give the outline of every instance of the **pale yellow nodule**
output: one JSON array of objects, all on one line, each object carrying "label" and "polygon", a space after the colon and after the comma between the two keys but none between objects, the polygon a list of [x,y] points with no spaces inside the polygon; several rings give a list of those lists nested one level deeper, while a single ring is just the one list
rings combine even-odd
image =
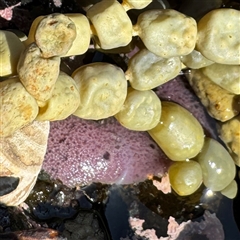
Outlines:
[{"label": "pale yellow nodule", "polygon": [[198,162],[190,160],[191,161],[186,161],[176,162],[171,165],[168,171],[170,183],[175,192],[180,196],[186,196],[191,194],[195,192],[200,186],[202,182],[203,177],[202,176],[202,171],[201,167]]},{"label": "pale yellow nodule", "polygon": [[133,56],[130,60],[128,64],[128,68],[125,74],[131,85],[134,89],[141,90],[149,90],[163,84],[172,79],[178,75],[181,69],[181,62],[179,57],[163,58],[153,53],[146,49],[142,49]]},{"label": "pale yellow nodule", "polygon": [[137,23],[134,27],[134,35],[139,35],[147,49],[155,54],[164,58],[176,57],[177,56],[186,55],[192,52],[195,47],[196,42],[197,38],[197,26],[196,21],[192,18],[172,9],[156,9],[150,10],[144,12],[139,15]]},{"label": "pale yellow nodule", "polygon": [[18,64],[18,70],[19,78],[22,83],[29,93],[37,100],[43,102],[47,100],[51,97],[54,86],[59,74],[60,64],[60,57],[44,58],[43,59],[41,51],[39,48],[34,42],[27,47],[21,55]]},{"label": "pale yellow nodule", "polygon": [[72,44],[72,45],[68,52],[64,55],[62,57],[72,56],[75,55],[79,55],[83,54],[88,50],[90,42],[91,36],[91,32],[89,20],[88,21],[87,17],[82,14],[78,13],[72,13],[70,14],[65,14],[66,16],[70,18],[75,25],[76,27],[76,37]]},{"label": "pale yellow nodule", "polygon": [[94,27],[94,32],[96,33],[99,40],[99,44],[102,49],[111,49],[119,47],[125,46],[131,42],[132,38],[132,24],[130,19],[122,6],[118,1],[114,0],[104,0],[97,3],[90,8],[89,8],[87,12],[87,16],[93,25]]},{"label": "pale yellow nodule", "polygon": [[40,49],[44,58],[48,58],[56,56],[60,57],[66,55],[72,46],[73,42],[75,39],[77,34],[76,27],[73,21],[66,15],[57,13],[55,13],[48,15],[44,16],[40,16],[34,20],[31,26],[29,33],[28,39],[24,43],[28,45],[35,42]]},{"label": "pale yellow nodule", "polygon": [[44,102],[44,106],[43,106],[39,108],[39,112],[36,118],[36,120],[41,121],[51,121],[62,120],[66,118],[76,111],[80,103],[80,97],[75,81],[69,76],[63,72],[60,72],[60,73],[54,87],[51,98]]},{"label": "pale yellow nodule", "polygon": [[233,160],[229,153],[220,143],[215,140],[210,138],[206,138],[204,145],[201,151],[194,160],[197,160],[201,166],[203,174],[203,182],[205,186],[213,191],[220,191],[227,187],[232,181],[235,177],[236,172],[236,168]]},{"label": "pale yellow nodule", "polygon": [[16,130],[20,129],[33,121],[36,117],[38,113],[38,106],[36,101],[26,90],[22,84],[16,76],[15,78],[11,78],[0,82],[0,104],[1,102],[0,111],[0,137],[6,137],[12,135]]},{"label": "pale yellow nodule", "polygon": [[151,136],[164,152],[171,160],[180,161],[184,161],[191,158],[195,157],[199,153],[202,148],[204,141],[204,134],[203,129],[201,125],[195,117],[187,110],[179,105],[175,103],[171,102],[162,101],[162,111],[160,121],[156,127],[148,131]]},{"label": "pale yellow nodule", "polygon": [[0,30],[0,77],[2,77],[16,74],[17,72],[17,64],[21,53],[24,49],[24,45],[18,37],[13,33],[9,31]]},{"label": "pale yellow nodule", "polygon": [[87,64],[75,70],[72,76],[76,83],[78,90],[80,94],[80,104],[78,108],[73,114],[79,117],[86,119],[91,119],[95,120],[102,119],[112,116],[119,112],[126,98],[127,92],[127,81],[123,72],[122,69],[114,65],[107,63],[97,62],[95,63]]},{"label": "pale yellow nodule", "polygon": [[131,130],[140,131],[146,131],[151,129],[155,127],[158,123],[160,119],[161,113],[161,102],[159,98],[152,90],[144,91],[140,91],[130,88],[129,87],[127,96],[125,101],[121,109],[115,116],[118,121],[125,127]]},{"label": "pale yellow nodule", "polygon": [[234,65],[220,64],[216,63],[202,69],[203,74],[204,74],[212,81],[221,87],[232,93],[236,95],[240,95],[240,65]]},{"label": "pale yellow nodule", "polygon": [[238,10],[228,8],[219,8],[221,9],[216,9],[209,12],[201,18],[197,25],[198,31],[197,35],[196,50],[200,51],[206,58],[212,61],[223,64],[231,64],[236,65],[240,64],[240,33],[239,29],[240,23],[240,11]]}]

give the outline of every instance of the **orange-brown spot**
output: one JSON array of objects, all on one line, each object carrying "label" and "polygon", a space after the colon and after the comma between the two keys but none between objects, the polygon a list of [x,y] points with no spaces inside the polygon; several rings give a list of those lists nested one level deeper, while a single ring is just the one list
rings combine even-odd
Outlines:
[{"label": "orange-brown spot", "polygon": [[49,22],[50,27],[51,26],[59,22],[57,21],[51,21],[53,22]]},{"label": "orange-brown spot", "polygon": [[215,109],[219,110],[220,108],[220,104],[216,103],[218,104],[215,104]]}]

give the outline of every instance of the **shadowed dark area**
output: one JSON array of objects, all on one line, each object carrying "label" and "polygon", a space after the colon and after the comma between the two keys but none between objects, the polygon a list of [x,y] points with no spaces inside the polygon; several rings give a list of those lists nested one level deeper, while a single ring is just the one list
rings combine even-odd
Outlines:
[{"label": "shadowed dark area", "polygon": [[0,196],[3,196],[11,192],[16,189],[19,183],[19,178],[3,176],[4,177],[0,177]]}]

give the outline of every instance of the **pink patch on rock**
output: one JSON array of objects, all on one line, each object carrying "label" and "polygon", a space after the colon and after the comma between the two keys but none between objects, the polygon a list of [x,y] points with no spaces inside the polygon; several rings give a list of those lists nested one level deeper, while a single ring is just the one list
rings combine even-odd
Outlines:
[{"label": "pink patch on rock", "polygon": [[52,122],[51,125],[47,151],[43,165],[43,169],[54,179],[60,179],[66,186],[73,187],[88,184],[94,182],[99,182],[109,184],[117,183],[118,184],[126,184],[143,181],[150,175],[156,175],[161,177],[167,170],[171,162],[170,161],[146,132],[131,131],[121,126],[113,117],[102,121],[83,120],[75,116],[71,116],[65,120]]},{"label": "pink patch on rock", "polygon": [[57,7],[61,7],[62,5],[62,0],[53,0],[54,5]]},{"label": "pink patch on rock", "polygon": [[10,7],[6,8],[2,10],[0,10],[0,17],[1,17],[9,21],[12,19],[13,13],[13,9],[16,7],[21,5],[21,1],[20,3],[17,3],[17,4]]},{"label": "pink patch on rock", "polygon": [[[206,210],[204,213],[203,218],[200,222],[195,222],[191,221],[183,222],[179,225],[176,221],[174,217],[169,217],[168,222],[169,222],[168,226],[167,237],[162,237],[158,238],[154,229],[148,229],[144,230],[142,226],[145,220],[129,217],[129,223],[131,227],[135,232],[135,234],[149,240],[191,240],[199,236],[204,236],[211,240],[224,240],[225,236],[224,235],[223,227],[220,221],[213,212],[213,214]],[[128,238],[123,238],[120,240],[124,240]],[[199,239],[201,238],[196,238]]]},{"label": "pink patch on rock", "polygon": [[[167,233],[171,238],[172,239],[177,239],[181,231],[182,232],[184,228],[184,225],[185,227],[188,223],[189,225],[191,221],[189,219],[187,222],[183,222],[180,224],[177,223],[175,219],[175,218],[170,216],[168,220],[169,224],[168,225],[168,229]],[[167,237],[166,239],[168,239]]]},{"label": "pink patch on rock", "polygon": [[165,194],[171,193],[171,187],[168,173],[166,173],[161,179],[161,181],[153,180],[153,184],[157,189],[161,191]]}]

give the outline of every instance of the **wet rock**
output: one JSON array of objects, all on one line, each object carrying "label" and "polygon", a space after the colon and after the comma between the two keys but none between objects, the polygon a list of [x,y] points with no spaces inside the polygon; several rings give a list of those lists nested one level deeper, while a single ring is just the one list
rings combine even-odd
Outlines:
[{"label": "wet rock", "polygon": [[98,222],[97,215],[93,212],[89,212],[85,211],[87,212],[80,212],[74,220],[67,220],[65,223],[65,228],[63,232],[63,235],[67,237],[68,240],[104,240],[108,239],[106,235],[99,225],[99,220]]}]

